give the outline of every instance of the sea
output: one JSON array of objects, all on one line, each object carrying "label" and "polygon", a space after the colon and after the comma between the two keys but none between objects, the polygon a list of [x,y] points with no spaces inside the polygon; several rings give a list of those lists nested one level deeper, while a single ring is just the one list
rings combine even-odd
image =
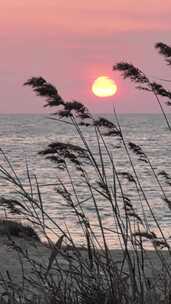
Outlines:
[{"label": "sea", "polygon": [[[38,152],[45,149],[52,142],[60,142],[75,144],[83,147],[83,143],[75,127],[69,124],[53,119],[51,115],[37,114],[17,114],[9,115],[5,114],[0,116],[0,147],[2,152],[0,154],[0,196],[6,198],[15,198],[24,203],[24,199],[20,195],[20,189],[12,182],[7,181],[2,171],[5,168],[12,176],[16,175],[25,190],[31,193],[30,178],[34,194],[38,199],[36,184],[37,181],[40,190],[43,207],[48,216],[46,223],[49,228],[46,233],[55,241],[63,233],[59,230],[69,231],[76,243],[83,245],[85,241],[84,236],[77,218],[70,204],[59,194],[57,190],[61,182],[72,194],[72,198],[75,204],[79,202],[93,228],[95,236],[100,243],[102,239],[94,203],[92,199],[88,188],[79,171],[75,170],[72,164],[68,164],[70,178],[66,172],[57,168],[56,164],[42,156]],[[163,190],[168,200],[171,200],[171,166],[171,133],[168,129],[165,120],[161,114],[118,114],[118,118],[123,132],[125,143],[132,142],[140,146],[147,155],[150,162],[151,166],[143,161],[136,155],[130,151],[130,157],[137,175],[141,183],[141,186],[145,194],[145,200],[142,194],[138,195],[135,183],[128,181],[122,173],[128,172],[134,176],[133,170],[125,150],[120,141],[117,137],[105,137],[105,143],[109,150],[116,169],[119,174],[123,189],[123,193],[128,197],[136,213],[141,217],[145,216],[151,230],[161,237],[155,222],[153,215],[162,229],[166,238],[170,243],[171,233],[171,210],[163,199]],[[117,229],[115,220],[112,214],[111,205],[106,200],[103,195],[94,190],[94,195],[105,231],[105,235],[110,248],[119,248],[121,244]],[[96,160],[100,165],[100,160],[97,139],[94,128],[90,127],[82,127],[82,132]],[[107,179],[112,188],[113,178],[113,171],[109,155],[101,142],[104,165]],[[99,181],[97,171],[87,164],[87,175],[89,181],[96,190]],[[119,189],[117,193],[120,211],[124,221],[124,210]],[[1,206],[1,216],[14,219],[15,215],[12,215]],[[115,122],[115,116],[108,114],[101,115]],[[151,242],[145,240],[147,248],[153,248]],[[167,180],[160,172],[167,172]],[[20,216],[16,216],[17,220],[26,220]],[[171,124],[171,114],[168,114],[168,119]],[[150,206],[153,216],[148,208]]]}]

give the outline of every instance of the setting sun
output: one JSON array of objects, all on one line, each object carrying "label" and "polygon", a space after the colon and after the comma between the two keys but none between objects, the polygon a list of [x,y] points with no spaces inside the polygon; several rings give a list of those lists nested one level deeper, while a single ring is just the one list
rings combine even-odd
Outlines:
[{"label": "setting sun", "polygon": [[117,91],[117,87],[116,83],[112,79],[107,76],[99,76],[93,83],[92,88],[92,92],[98,97],[109,97],[115,95]]}]

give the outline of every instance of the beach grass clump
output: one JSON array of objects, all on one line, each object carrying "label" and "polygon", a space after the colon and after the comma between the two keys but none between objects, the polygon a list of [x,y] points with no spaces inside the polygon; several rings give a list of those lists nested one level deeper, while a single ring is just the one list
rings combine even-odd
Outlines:
[{"label": "beach grass clump", "polygon": [[[16,242],[11,240],[11,246],[19,255],[22,270],[22,284],[18,285],[12,280],[9,272],[6,279],[1,275],[0,286],[3,290],[1,298],[5,303],[12,303],[86,304],[171,304],[171,254],[170,241],[163,232],[147,194],[137,167],[135,161],[141,163],[141,167],[148,169],[156,184],[156,191],[160,190],[161,196],[170,213],[170,199],[160,180],[162,175],[165,179],[168,186],[170,181],[170,175],[164,170],[157,173],[150,159],[141,146],[134,142],[127,141],[124,134],[117,114],[114,108],[113,121],[109,120],[104,117],[94,117],[84,105],[77,101],[64,101],[54,86],[41,77],[33,77],[24,84],[31,86],[37,95],[45,98],[45,106],[55,109],[54,114],[49,117],[58,123],[65,123],[74,129],[80,144],[58,141],[52,142],[38,153],[55,164],[57,175],[57,181],[54,188],[55,197],[60,197],[75,217],[78,224],[78,229],[84,240],[84,247],[80,248],[67,225],[62,226],[48,214],[37,176],[32,176],[27,165],[28,188],[26,188],[5,153],[1,149],[1,154],[9,171],[4,165],[0,165],[1,178],[15,187],[17,199],[1,198],[1,206],[10,213],[18,217],[23,216],[28,223],[34,224],[47,243],[48,257],[43,263],[35,259]],[[171,93],[159,84],[150,81],[148,77],[140,70],[130,64],[122,62],[114,66],[114,70],[122,71],[124,78],[129,78],[137,84],[140,89],[148,91],[154,94],[166,121],[168,129],[170,130],[170,123],[159,98],[164,97],[171,98]],[[9,236],[31,237],[39,240],[37,233],[29,226],[7,220],[5,224],[0,222],[0,232],[4,230]],[[104,215],[99,201],[103,201],[110,211],[110,215],[113,226],[108,227],[104,222]],[[117,152],[129,162],[127,167],[120,171],[114,159]],[[108,233],[110,233],[110,238],[117,239],[120,249],[113,254],[109,244]],[[85,134],[85,128],[90,128],[95,137],[95,147],[91,146]],[[167,60],[170,60],[170,49],[159,43],[157,47]],[[86,193],[84,198],[80,195],[73,177],[77,176]],[[139,207],[136,206],[125,185],[131,185]],[[92,222],[87,213],[87,203],[93,208],[95,222]],[[33,272],[30,277],[26,277],[24,273],[25,260]],[[60,171],[65,172],[69,182],[69,187],[60,177]],[[151,243],[152,253],[147,250],[146,245]],[[55,244],[50,237],[51,233],[57,240]],[[148,216],[153,220],[153,225],[149,225]],[[42,251],[41,258],[46,252]],[[98,226],[98,235],[95,233]]]}]

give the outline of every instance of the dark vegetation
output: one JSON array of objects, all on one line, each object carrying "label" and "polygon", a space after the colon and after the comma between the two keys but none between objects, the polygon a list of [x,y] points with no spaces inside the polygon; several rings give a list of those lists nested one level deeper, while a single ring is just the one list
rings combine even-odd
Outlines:
[{"label": "dark vegetation", "polygon": [[[1,296],[2,303],[46,303],[53,304],[57,303],[103,304],[151,304],[155,303],[164,304],[171,304],[171,296],[170,245],[161,228],[151,207],[133,160],[133,154],[145,166],[149,168],[160,190],[163,202],[167,204],[169,213],[171,208],[171,201],[165,192],[160,181],[161,176],[165,178],[165,182],[170,185],[170,175],[164,170],[157,173],[142,147],[133,142],[128,142],[124,136],[117,114],[114,109],[114,123],[102,117],[98,118],[93,117],[86,107],[78,101],[64,101],[54,86],[41,77],[33,77],[24,84],[32,87],[35,93],[46,99],[45,107],[53,107],[55,111],[51,118],[58,123],[62,122],[74,126],[81,142],[80,146],[57,141],[49,144],[49,146],[39,153],[55,163],[57,170],[65,170],[71,185],[70,189],[59,179],[54,191],[66,201],[68,208],[72,209],[83,233],[86,246],[84,254],[76,245],[71,233],[67,228],[63,230],[46,212],[37,177],[31,175],[27,166],[27,174],[30,191],[26,190],[12,165],[5,154],[1,151],[9,171],[4,166],[0,166],[1,177],[16,187],[17,199],[1,199],[1,205],[12,213],[24,216],[26,220],[39,228],[52,249],[48,265],[41,265],[34,263],[29,255],[13,243],[14,250],[19,250],[24,259],[32,265],[33,273],[37,280],[32,279],[29,283],[31,287],[28,293],[24,287],[26,279],[23,273],[23,288],[19,289],[11,280],[9,285],[0,280],[4,291]],[[170,124],[162,103],[161,98],[167,98],[166,105],[171,106],[171,92],[162,85],[149,79],[142,71],[130,64],[123,62],[114,65],[113,69],[121,72],[124,78],[128,78],[136,84],[139,89],[153,93],[165,119],[168,129],[171,130]],[[129,162],[129,171],[118,172],[113,156],[111,148],[107,143],[107,137],[113,138],[114,143],[119,141],[120,146]],[[110,205],[115,230],[111,230],[103,225],[103,215],[98,204],[98,196],[102,197],[105,202]],[[109,231],[118,236],[122,253],[119,260],[115,261],[112,257],[105,233]],[[101,235],[101,241],[96,237],[93,228],[85,212],[84,205],[89,199],[95,211]],[[144,216],[140,217],[132,201],[125,191],[123,184],[123,178],[134,185],[135,192],[139,199],[139,204]],[[84,201],[79,199],[76,186],[73,181],[70,169],[72,164],[87,190],[87,197]],[[144,245],[145,240],[151,241],[161,272],[155,272],[153,261],[146,264],[147,251]],[[85,136],[82,127],[93,128],[96,135],[98,154],[98,160]],[[168,65],[171,65],[171,48],[163,43],[159,43],[155,46],[164,57]],[[8,230],[25,232],[30,233],[37,238],[33,231],[28,227],[8,222]],[[52,229],[47,225],[47,220],[55,225],[58,237],[58,241],[54,245],[49,238],[48,231]],[[145,211],[145,207],[153,219],[157,232],[153,231],[149,225]],[[104,161],[104,152],[110,164],[112,178],[109,178]],[[96,181],[92,183],[86,166],[90,166],[96,174]],[[66,248],[72,248],[72,256]],[[62,256],[64,264],[58,261]],[[114,153],[120,153],[118,149]]]},{"label": "dark vegetation", "polygon": [[17,222],[10,220],[0,220],[0,236],[4,236],[4,235],[9,237],[18,237],[26,239],[33,239],[37,241],[40,241],[40,239],[38,235],[31,226],[22,224],[22,223]]}]

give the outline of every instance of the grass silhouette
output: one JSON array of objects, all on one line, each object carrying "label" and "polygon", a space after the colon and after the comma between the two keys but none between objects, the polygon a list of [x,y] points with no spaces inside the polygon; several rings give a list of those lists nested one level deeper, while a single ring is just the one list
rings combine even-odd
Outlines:
[{"label": "grass silhouette", "polygon": [[[62,169],[68,177],[70,182],[70,188],[59,178],[54,191],[56,195],[60,195],[75,216],[84,237],[85,248],[78,247],[68,227],[64,229],[49,215],[45,208],[40,186],[37,177],[31,175],[27,166],[27,176],[30,189],[26,190],[20,178],[5,153],[1,150],[2,155],[9,170],[0,164],[1,177],[16,188],[16,193],[20,195],[20,200],[1,198],[1,205],[12,213],[24,216],[30,224],[34,224],[45,237],[49,251],[47,263],[43,264],[32,259],[32,256],[19,245],[15,239],[10,239],[13,250],[20,253],[20,261],[23,270],[25,261],[31,265],[33,275],[28,281],[23,272],[22,279],[22,289],[15,285],[8,272],[8,285],[5,279],[1,277],[1,286],[3,290],[1,297],[2,303],[37,303],[96,304],[135,304],[171,303],[170,243],[164,234],[156,217],[155,212],[151,206],[136,167],[133,160],[133,155],[144,167],[149,169],[155,181],[170,212],[171,203],[160,182],[161,174],[170,184],[170,176],[165,170],[157,174],[148,156],[138,144],[127,141],[122,131],[122,127],[114,108],[114,122],[102,117],[94,117],[84,105],[77,101],[64,101],[54,86],[41,77],[33,77],[24,84],[32,87],[34,92],[45,99],[45,107],[54,107],[55,111],[51,117],[58,125],[61,121],[74,127],[81,144],[77,145],[56,141],[49,144],[40,154],[55,163],[57,172]],[[114,66],[114,70],[120,70],[125,78],[129,78],[137,84],[140,89],[152,92],[154,94],[170,130],[170,124],[159,98],[164,97],[171,98],[171,93],[159,84],[150,81],[144,73],[130,64],[122,62]],[[120,148],[129,162],[129,169],[119,173],[112,152],[120,153],[120,150],[112,148],[108,143],[107,138],[120,141]],[[103,213],[99,205],[99,197],[110,206],[110,213],[115,230],[105,226],[103,220]],[[88,218],[84,206],[89,199],[94,210],[100,233],[100,239],[96,236],[93,225]],[[117,238],[120,244],[119,259],[115,257],[109,247],[106,234],[109,230]],[[142,216],[138,212],[124,187],[123,179],[133,184],[135,193],[138,200]],[[87,192],[87,199],[80,199],[77,188],[74,182],[72,170],[75,170]],[[83,131],[85,127],[93,129],[96,136],[96,154],[88,141]],[[166,58],[170,65],[170,48],[162,43],[155,45]],[[47,232],[52,230],[49,223],[53,224],[58,239],[55,245],[51,240]],[[147,239],[153,246],[152,261],[145,246]],[[154,232],[148,222],[146,211],[147,209],[153,220]],[[8,222],[8,231],[10,226],[25,229],[30,232],[30,228]],[[92,181],[87,166],[91,166],[91,172],[95,172],[96,180]],[[107,170],[104,153],[110,165],[110,176]],[[31,233],[34,236],[33,229]],[[157,261],[157,265],[153,261]]]}]

